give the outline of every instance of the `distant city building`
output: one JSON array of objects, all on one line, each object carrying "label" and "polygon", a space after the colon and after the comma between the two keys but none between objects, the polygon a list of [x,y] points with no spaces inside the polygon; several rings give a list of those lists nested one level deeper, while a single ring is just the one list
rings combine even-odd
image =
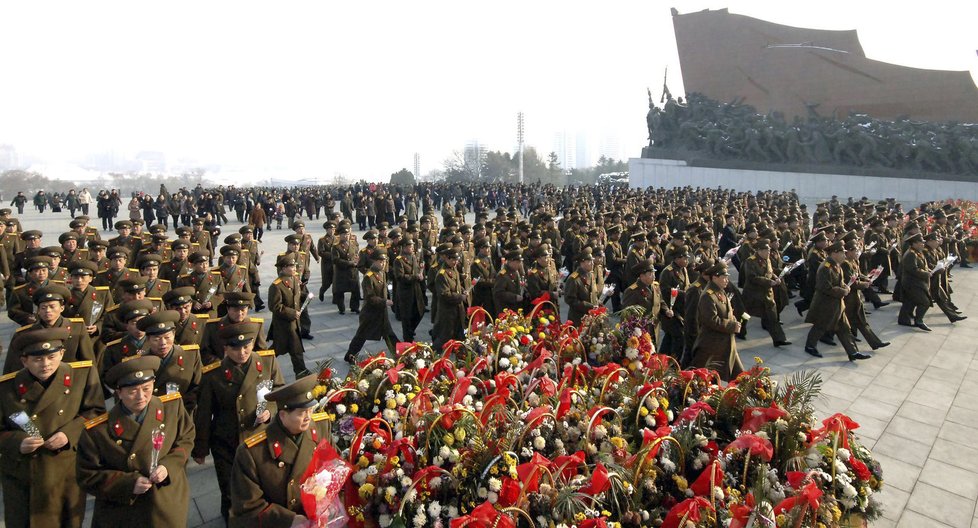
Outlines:
[{"label": "distant city building", "polygon": [[571,168],[582,169],[591,166],[592,162],[590,158],[590,150],[588,147],[588,140],[587,135],[579,131],[576,136],[575,161],[575,166],[566,168]]},{"label": "distant city building", "polygon": [[135,155],[135,161],[140,165],[138,171],[141,173],[161,173],[166,171],[166,157],[164,153],[156,151],[142,151]]},{"label": "distant city building", "polygon": [[481,179],[482,175],[482,165],[488,151],[487,146],[483,144],[477,139],[473,139],[467,143],[463,152],[463,160],[465,164],[472,172],[476,177]]},{"label": "distant city building", "polygon": [[603,156],[610,159],[617,160],[622,159],[621,150],[621,145],[617,134],[607,133],[602,136],[600,143],[599,156]]},{"label": "distant city building", "polygon": [[566,131],[561,131],[554,134],[554,138],[552,150],[557,156],[558,161],[562,169],[572,169],[578,167],[577,148],[577,137]]},{"label": "distant city building", "polygon": [[19,162],[17,151],[13,145],[5,144],[0,145],[0,171],[18,168]]}]

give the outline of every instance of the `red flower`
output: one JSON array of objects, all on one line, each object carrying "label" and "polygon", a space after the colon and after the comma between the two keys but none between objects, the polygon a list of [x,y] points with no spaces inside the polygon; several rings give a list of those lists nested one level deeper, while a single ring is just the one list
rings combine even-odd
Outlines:
[{"label": "red flower", "polygon": [[787,417],[788,413],[782,409],[778,408],[776,403],[772,403],[771,407],[746,407],[744,410],[743,423],[740,430],[754,432],[759,431],[762,426],[768,422]]},{"label": "red flower", "polygon": [[849,463],[853,470],[859,480],[864,481],[869,481],[872,476],[871,472],[865,464],[861,461],[853,456],[849,459]]},{"label": "red flower", "polygon": [[749,450],[750,455],[754,456],[758,456],[765,461],[770,461],[773,455],[773,447],[770,441],[752,434],[743,434],[728,445],[727,450],[745,449]]},{"label": "red flower", "polygon": [[610,489],[611,485],[609,478],[609,474],[605,466],[599,462],[596,466],[594,471],[592,474],[590,483],[579,490],[582,493],[589,495],[593,497]]}]

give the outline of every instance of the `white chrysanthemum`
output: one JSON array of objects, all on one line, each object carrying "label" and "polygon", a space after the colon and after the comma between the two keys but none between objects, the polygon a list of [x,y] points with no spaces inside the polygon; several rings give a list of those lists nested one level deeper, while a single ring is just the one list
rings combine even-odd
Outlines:
[{"label": "white chrysanthemum", "polygon": [[394,397],[395,401],[398,406],[404,406],[407,401],[406,395],[401,393],[399,393]]},{"label": "white chrysanthemum", "polygon": [[467,407],[471,407],[473,404],[473,397],[470,395],[465,395],[462,400],[462,405],[466,406]]},{"label": "white chrysanthemum", "polygon": [[432,461],[433,465],[440,467],[444,464],[444,460],[443,458],[439,456],[435,456]]},{"label": "white chrysanthemum", "polygon": [[477,491],[477,495],[480,499],[484,499],[487,497],[488,491],[487,489],[483,487],[479,487]]},{"label": "white chrysanthemum", "polygon": [[451,449],[447,446],[444,445],[440,447],[438,455],[445,459],[449,458],[451,454]]},{"label": "white chrysanthemum", "polygon": [[483,408],[484,405],[482,401],[476,401],[474,407],[476,410],[477,411],[481,412]]},{"label": "white chrysanthemum", "polygon": [[413,481],[410,477],[406,476],[402,476],[400,481],[402,486],[405,487],[409,487],[413,482]]},{"label": "white chrysanthemum", "polygon": [[638,357],[639,352],[637,349],[631,348],[627,348],[626,351],[626,358],[630,360],[636,360]]},{"label": "white chrysanthemum", "polygon": [[457,518],[460,515],[456,506],[449,506],[448,509],[448,518],[453,519]]},{"label": "white chrysanthemum", "polygon": [[378,368],[376,368],[371,371],[371,375],[378,378],[384,375],[384,371]]},{"label": "white chrysanthemum", "polygon": [[393,518],[390,514],[381,514],[378,519],[379,525],[383,528],[387,528],[392,524]]},{"label": "white chrysanthemum", "polygon": [[432,478],[429,482],[429,487],[433,489],[436,489],[440,487],[442,483],[442,477],[437,476]]},{"label": "white chrysanthemum", "polygon": [[423,369],[426,367],[426,363],[424,359],[423,359],[418,358],[415,362],[415,366],[417,370]]},{"label": "white chrysanthemum", "polygon": [[491,504],[496,504],[498,501],[498,493],[494,492],[489,492],[487,496],[487,501]]},{"label": "white chrysanthemum", "polygon": [[769,435],[766,432],[762,431],[757,431],[755,434],[757,437],[768,440],[769,439]]},{"label": "white chrysanthemum", "polygon": [[501,480],[491,476],[488,482],[490,491],[496,492],[500,491],[501,487]]},{"label": "white chrysanthemum", "polygon": [[428,509],[428,515],[433,518],[436,518],[440,516],[442,508],[440,504],[436,501],[429,504]]},{"label": "white chrysanthemum", "polygon": [[366,481],[367,475],[365,471],[362,470],[355,472],[352,478],[354,482],[358,485],[362,485]]},{"label": "white chrysanthemum", "polygon": [[418,511],[413,518],[413,523],[416,528],[422,528],[426,524],[427,518],[423,511]]},{"label": "white chrysanthemum", "polygon": [[641,337],[642,333],[642,329],[635,327],[632,332],[635,337]]},{"label": "white chrysanthemum", "polygon": [[473,396],[477,394],[478,390],[474,385],[470,385],[466,391],[468,395]]},{"label": "white chrysanthemum", "polygon": [[370,385],[368,381],[364,379],[358,382],[357,387],[359,390],[364,391],[368,390]]},{"label": "white chrysanthemum", "polygon": [[337,416],[338,415],[342,415],[346,413],[347,409],[345,405],[341,404],[337,404],[335,409],[336,409]]},{"label": "white chrysanthemum", "polygon": [[844,448],[839,448],[836,452],[837,458],[844,461],[848,461],[851,456],[851,452]]},{"label": "white chrysanthemum", "polygon": [[541,451],[546,447],[546,441],[542,436],[538,436],[533,439],[533,445],[536,450]]},{"label": "white chrysanthemum", "polygon": [[510,367],[510,360],[504,357],[499,359],[499,367],[502,369],[506,369]]},{"label": "white chrysanthemum", "polygon": [[607,428],[603,425],[599,425],[594,428],[593,434],[594,438],[600,440],[607,436]]},{"label": "white chrysanthemum", "polygon": [[511,356],[514,352],[514,350],[512,346],[508,345],[504,345],[501,349],[501,354],[505,356]]}]

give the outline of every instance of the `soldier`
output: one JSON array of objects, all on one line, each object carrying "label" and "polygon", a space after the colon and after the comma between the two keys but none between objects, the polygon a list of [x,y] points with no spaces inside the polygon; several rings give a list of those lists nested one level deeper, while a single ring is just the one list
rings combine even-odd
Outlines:
[{"label": "soldier", "polygon": [[50,257],[38,256],[26,261],[27,271],[27,282],[14,288],[8,306],[8,317],[21,326],[32,324],[37,320],[34,296],[39,289],[50,284],[59,284],[48,280],[48,273],[51,263]]},{"label": "soldier", "polygon": [[592,288],[593,256],[590,248],[586,247],[575,254],[578,268],[567,279],[565,287],[564,296],[569,308],[567,320],[575,324],[579,324],[588,312],[597,307],[598,298],[597,293]]},{"label": "soldier", "polygon": [[320,257],[321,277],[322,281],[318,295],[320,302],[324,302],[325,291],[332,286],[333,278],[333,271],[332,248],[335,238],[333,231],[335,227],[334,221],[326,221],[323,225],[325,232],[323,236],[318,239],[316,247],[318,253]]},{"label": "soldier", "polygon": [[364,307],[359,316],[359,323],[357,331],[350,343],[348,350],[344,358],[348,363],[355,363],[357,355],[362,348],[366,340],[384,340],[391,354],[395,355],[395,345],[399,340],[392,330],[389,315],[389,307],[393,305],[393,301],[389,299],[386,278],[386,271],[388,262],[386,249],[382,247],[375,247],[370,256],[371,264],[362,281],[362,289],[364,297]]},{"label": "soldier", "polygon": [[[75,477],[76,451],[85,421],[102,414],[106,410],[97,375],[91,361],[69,362],[63,360],[65,341],[70,338],[67,328],[44,328],[21,333],[18,358],[22,368],[0,377],[0,411],[6,419],[0,426],[0,455],[5,465],[0,477],[4,499],[4,517],[6,527],[50,526],[81,527],[84,518],[85,497]],[[41,436],[37,436],[14,425],[13,420],[17,415],[27,417]]]},{"label": "soldier", "polygon": [[192,314],[192,307],[195,290],[189,286],[171,290],[162,297],[166,309],[175,311],[181,316],[175,324],[175,343],[182,345],[201,345],[204,326],[209,319],[208,314]]},{"label": "soldier", "polygon": [[192,267],[190,272],[179,277],[176,283],[177,287],[189,286],[195,288],[194,303],[191,311],[196,314],[208,314],[209,318],[217,317],[217,307],[223,302],[224,285],[221,279],[221,272],[209,270],[209,256],[202,252],[194,252],[189,258]]},{"label": "soldier", "polygon": [[137,257],[136,266],[140,275],[146,278],[146,297],[160,299],[173,287],[170,281],[159,277],[160,266],[163,262],[162,256],[154,254],[144,254]]},{"label": "soldier", "polygon": [[64,252],[60,246],[50,246],[42,248],[39,254],[50,258],[52,263],[48,276],[50,280],[63,283],[67,281],[68,275],[66,266],[62,266]]},{"label": "soldier", "polygon": [[621,310],[622,306],[622,291],[630,285],[624,283],[624,268],[627,262],[626,256],[620,242],[621,230],[621,225],[613,225],[607,229],[609,240],[605,247],[605,260],[609,274],[606,282],[615,286],[614,291],[611,296],[612,306],[612,311],[617,312]]},{"label": "soldier", "polygon": [[[659,278],[660,293],[669,313],[663,313],[660,323],[663,330],[663,339],[659,348],[660,352],[667,354],[679,360],[683,354],[685,325],[684,317],[685,313],[685,291],[689,284],[687,268],[690,256],[687,247],[683,245],[674,245],[672,250],[667,254],[667,259],[670,263],[661,271]],[[674,289],[677,295],[671,295]]]},{"label": "soldier", "polygon": [[146,278],[141,276],[134,276],[119,281],[116,290],[119,294],[118,304],[114,304],[106,312],[100,339],[105,343],[115,340],[126,333],[126,324],[120,320],[116,307],[128,301],[145,299],[150,302],[150,313],[163,309],[163,303],[162,299],[146,297]]},{"label": "soldier", "polygon": [[853,240],[845,244],[846,259],[842,264],[843,278],[846,284],[852,283],[849,293],[844,298],[846,318],[849,323],[855,339],[857,330],[862,333],[867,342],[873,350],[888,346],[890,342],[883,342],[875,333],[869,324],[863,305],[864,301],[862,292],[869,289],[871,284],[866,278],[860,274],[859,261],[859,247]]},{"label": "soldier", "polygon": [[496,276],[493,286],[493,303],[499,314],[509,309],[515,314],[526,306],[526,289],[523,268],[523,251],[517,246],[509,248],[504,254],[505,263]]},{"label": "soldier", "polygon": [[205,219],[198,217],[193,220],[192,230],[190,234],[190,242],[196,244],[198,248],[196,251],[200,251],[207,256],[208,267],[212,265],[212,261],[215,250],[215,246],[209,230],[204,229]]},{"label": "soldier", "polygon": [[914,326],[925,331],[932,331],[923,321],[924,317],[932,302],[930,295],[930,280],[931,274],[924,254],[925,244],[923,237],[920,233],[915,233],[906,238],[903,243],[909,247],[900,259],[900,277],[898,285],[901,294],[900,299],[902,303],[898,318],[898,324],[902,326]]},{"label": "soldier", "polygon": [[270,329],[270,339],[277,356],[288,354],[291,358],[294,375],[300,377],[308,372],[304,362],[304,348],[299,333],[300,310],[304,301],[299,296],[300,286],[295,272],[296,262],[292,254],[286,254],[278,257],[276,264],[278,272],[278,278],[269,286],[268,301],[269,309],[273,316]]},{"label": "soldier", "polygon": [[[100,378],[104,380],[109,370],[113,367],[129,358],[140,355],[147,346],[145,332],[138,327],[138,321],[152,313],[152,305],[150,301],[144,299],[127,301],[121,304],[115,312],[119,321],[125,325],[126,333],[119,338],[107,343],[100,360],[98,367]],[[107,385],[106,388],[111,390],[112,387]]]},{"label": "soldier", "polygon": [[685,335],[684,354],[679,364],[684,368],[688,368],[692,362],[693,348],[699,331],[698,314],[698,304],[704,290],[711,280],[709,272],[716,263],[716,259],[708,258],[693,266],[697,276],[687,288],[685,295]]},{"label": "soldier", "polygon": [[260,312],[265,308],[265,304],[260,293],[260,289],[261,283],[259,269],[263,252],[260,247],[259,241],[254,238],[254,228],[250,225],[245,225],[238,229],[241,236],[241,242],[242,252],[247,251],[248,255],[247,263],[250,282],[251,290],[255,295],[254,307],[256,312]]},{"label": "soldier", "polygon": [[79,235],[73,231],[69,231],[59,235],[59,242],[63,251],[63,264],[66,266],[75,261],[88,260],[88,250],[84,248],[79,247]]},{"label": "soldier", "polygon": [[526,273],[526,294],[531,301],[547,294],[555,307],[559,306],[558,293],[559,282],[550,245],[542,242],[533,255],[533,263]]},{"label": "soldier", "polygon": [[353,239],[348,226],[344,225],[337,229],[337,241],[330,250],[334,266],[333,277],[333,303],[337,306],[339,314],[345,314],[345,301],[344,296],[348,291],[350,295],[350,308],[353,313],[359,313],[360,299],[357,264],[358,260],[358,249],[356,241]]},{"label": "soldier", "polygon": [[725,382],[737,377],[744,369],[736,348],[735,335],[740,332],[741,322],[736,318],[728,296],[725,291],[729,282],[729,277],[726,264],[720,261],[704,273],[711,278],[699,299],[697,306],[697,338],[693,346],[692,357],[692,366],[699,368],[703,367],[716,369]]},{"label": "soldier", "polygon": [[87,243],[89,260],[96,264],[98,271],[108,270],[110,266],[110,263],[107,257],[107,250],[108,246],[106,241],[100,240],[91,240]]},{"label": "soldier", "polygon": [[14,249],[15,253],[11,262],[11,272],[16,284],[21,284],[25,281],[24,272],[27,268],[28,262],[33,258],[39,256],[42,248],[41,241],[43,235],[40,231],[34,230],[29,230],[21,233],[18,239],[23,243],[23,248],[18,251],[16,247]]},{"label": "soldier", "polygon": [[71,318],[79,318],[83,320],[86,331],[93,342],[96,352],[100,352],[105,345],[99,340],[101,333],[105,314],[114,304],[111,294],[107,286],[100,287],[91,285],[97,269],[94,263],[86,260],[77,260],[69,264],[71,291],[65,307],[64,316]]},{"label": "soldier", "polygon": [[[185,465],[193,445],[195,431],[192,419],[181,404],[181,395],[177,393],[157,397],[153,395],[154,372],[161,367],[157,356],[144,356],[115,365],[107,374],[104,382],[114,389],[118,403],[109,412],[87,421],[77,449],[77,478],[81,487],[95,498],[93,526],[184,526],[187,522],[190,494]],[[155,446],[157,438],[161,440],[158,450]]]},{"label": "soldier", "polygon": [[820,338],[827,333],[835,333],[845,349],[850,361],[868,359],[872,357],[858,351],[853,340],[851,329],[845,315],[844,300],[850,290],[844,281],[841,265],[845,258],[844,245],[840,242],[835,242],[826,249],[827,257],[817,270],[815,293],[809,313],[804,322],[813,324],[806,340],[805,352],[816,357],[822,357],[816,346]]},{"label": "soldier", "polygon": [[190,267],[187,259],[189,255],[190,244],[183,240],[176,240],[170,243],[172,254],[172,258],[161,266],[160,277],[169,281],[171,285],[175,283],[179,277],[189,272]]},{"label": "soldier", "polygon": [[743,294],[744,302],[747,313],[761,318],[762,328],[768,331],[776,347],[786,346],[792,344],[787,340],[782,327],[778,311],[776,307],[774,289],[781,284],[781,280],[774,272],[771,267],[770,256],[771,249],[770,244],[766,239],[761,239],[753,244],[754,254],[750,255],[742,264],[741,268],[745,276]]},{"label": "soldier", "polygon": [[455,339],[462,339],[465,322],[465,303],[468,297],[460,275],[457,270],[459,253],[449,246],[441,248],[440,255],[443,260],[443,265],[434,277],[434,322],[432,332],[433,348],[439,352],[446,342]]},{"label": "soldier", "polygon": [[400,241],[400,252],[394,260],[392,267],[394,278],[394,289],[397,294],[397,300],[402,326],[402,333],[405,342],[415,342],[415,331],[422,319],[425,305],[423,284],[424,282],[423,265],[415,251],[415,244],[412,238],[406,237]]},{"label": "soldier", "polygon": [[828,245],[828,239],[825,230],[817,232],[812,238],[811,241],[812,246],[807,255],[805,264],[806,274],[800,290],[801,299],[794,303],[800,316],[804,316],[804,311],[808,310],[812,302],[814,296],[816,275],[822,263],[826,258],[825,249]]},{"label": "soldier", "polygon": [[[248,270],[247,266],[238,264],[240,255],[240,250],[238,246],[232,245],[226,245],[221,247],[220,251],[221,255],[221,265],[214,269],[219,272],[225,294],[241,292],[246,293],[251,293],[251,281],[248,275]],[[218,317],[223,317],[227,312],[227,304],[223,303],[217,307],[217,313]]]},{"label": "soldier", "polygon": [[865,233],[864,240],[867,248],[872,245],[872,249],[868,249],[869,257],[869,267],[874,268],[881,265],[883,271],[873,284],[877,289],[879,293],[893,293],[888,290],[889,277],[893,270],[890,252],[890,247],[892,242],[887,235],[886,229],[883,218],[876,217],[870,223],[870,230]]},{"label": "soldier", "polygon": [[316,375],[310,375],[270,392],[264,398],[277,406],[271,423],[262,431],[245,439],[236,452],[231,472],[230,487],[231,508],[228,526],[247,528],[256,526],[279,527],[302,526],[308,521],[304,516],[300,496],[302,477],[311,461],[315,447],[327,434],[325,427],[326,413],[312,413],[317,401],[313,392],[317,384]]},{"label": "soldier", "polygon": [[471,265],[471,276],[474,282],[472,293],[472,306],[480,306],[493,316],[499,313],[493,301],[493,288],[496,275],[496,271],[492,261],[489,239],[484,237],[473,242],[476,252]]},{"label": "soldier", "polygon": [[646,329],[655,339],[655,327],[662,311],[660,287],[655,280],[655,271],[654,262],[648,259],[631,270],[630,274],[639,277],[623,292],[622,308],[627,308],[631,306],[640,306],[645,309],[645,316],[652,319],[651,326]]},{"label": "soldier", "polygon": [[120,293],[116,286],[120,280],[132,278],[134,276],[138,276],[138,270],[128,268],[127,265],[130,254],[129,250],[124,246],[111,246],[107,253],[109,264],[108,269],[99,272],[94,281],[96,286],[108,286],[116,302],[121,302],[120,297]]},{"label": "soldier", "polygon": [[175,324],[179,319],[179,315],[176,311],[169,310],[156,312],[137,321],[137,328],[146,334],[146,342],[141,355],[155,355],[161,359],[161,364],[157,370],[154,391],[155,397],[179,392],[188,412],[192,417],[196,404],[197,391],[202,374],[202,365],[198,345],[182,346],[174,343]]},{"label": "soldier", "polygon": [[94,348],[85,326],[85,320],[78,318],[68,318],[63,316],[67,299],[71,296],[70,290],[60,285],[51,284],[40,288],[34,293],[33,300],[36,306],[36,322],[19,328],[11,340],[4,366],[4,374],[18,370],[21,366],[17,364],[21,345],[18,336],[26,331],[47,328],[66,328],[69,332],[68,338],[64,340],[64,359],[69,362],[95,360]]},{"label": "soldier", "polygon": [[[296,274],[299,281],[300,289],[299,293],[301,298],[305,299],[309,296],[308,283],[311,275],[310,268],[310,257],[309,253],[301,249],[302,239],[298,234],[293,234],[286,237],[287,249],[285,254],[291,254],[295,258],[296,264]],[[314,337],[311,333],[311,319],[307,311],[303,311],[300,315],[300,339],[312,340]]]},{"label": "soldier", "polygon": [[[196,437],[192,456],[197,464],[203,464],[206,456],[212,453],[221,497],[221,513],[227,523],[230,508],[229,483],[235,452],[244,440],[263,430],[277,411],[274,404],[263,400],[264,394],[285,385],[273,350],[256,349],[255,345],[261,334],[261,327],[258,323],[244,322],[239,324],[224,326],[215,337],[222,343],[221,358],[205,366],[200,388],[195,419]],[[262,411],[258,412],[259,401],[268,406]]]},{"label": "soldier", "polygon": [[268,348],[262,331],[263,319],[259,317],[249,317],[249,310],[255,295],[249,292],[232,292],[226,294],[224,300],[226,314],[222,317],[207,320],[203,333],[200,351],[203,365],[208,365],[223,358],[224,344],[219,335],[225,328],[245,324],[257,324],[259,331],[255,339],[254,348],[258,350],[264,350]]},{"label": "soldier", "polygon": [[[632,235],[631,242],[627,252],[625,266],[623,270],[623,281],[630,286],[638,278],[631,274],[631,270],[635,269],[646,261],[650,256],[646,248],[647,241],[645,232],[637,229]],[[662,266],[661,261],[656,262],[657,270],[658,266]]]},{"label": "soldier", "polygon": [[[968,318],[959,313],[950,298],[946,284],[947,270],[943,269],[932,273],[929,278],[930,286],[930,296],[933,301],[949,320],[952,324]],[[933,231],[924,236],[925,246],[923,253],[928,268],[933,270],[937,264],[945,256],[941,247],[943,240],[937,231]]]},{"label": "soldier", "polygon": [[138,254],[142,245],[142,241],[141,237],[133,236],[131,234],[133,226],[133,222],[126,220],[115,222],[114,228],[117,230],[118,236],[109,240],[109,247],[125,247],[130,255],[134,256]]}]

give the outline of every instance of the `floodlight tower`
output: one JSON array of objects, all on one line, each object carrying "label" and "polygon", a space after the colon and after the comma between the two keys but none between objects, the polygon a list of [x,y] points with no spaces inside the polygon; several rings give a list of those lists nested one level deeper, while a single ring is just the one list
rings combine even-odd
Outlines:
[{"label": "floodlight tower", "polygon": [[517,120],[518,124],[517,136],[518,142],[519,168],[519,182],[522,184],[524,180],[524,166],[523,162],[524,140],[524,112],[518,112]]}]

